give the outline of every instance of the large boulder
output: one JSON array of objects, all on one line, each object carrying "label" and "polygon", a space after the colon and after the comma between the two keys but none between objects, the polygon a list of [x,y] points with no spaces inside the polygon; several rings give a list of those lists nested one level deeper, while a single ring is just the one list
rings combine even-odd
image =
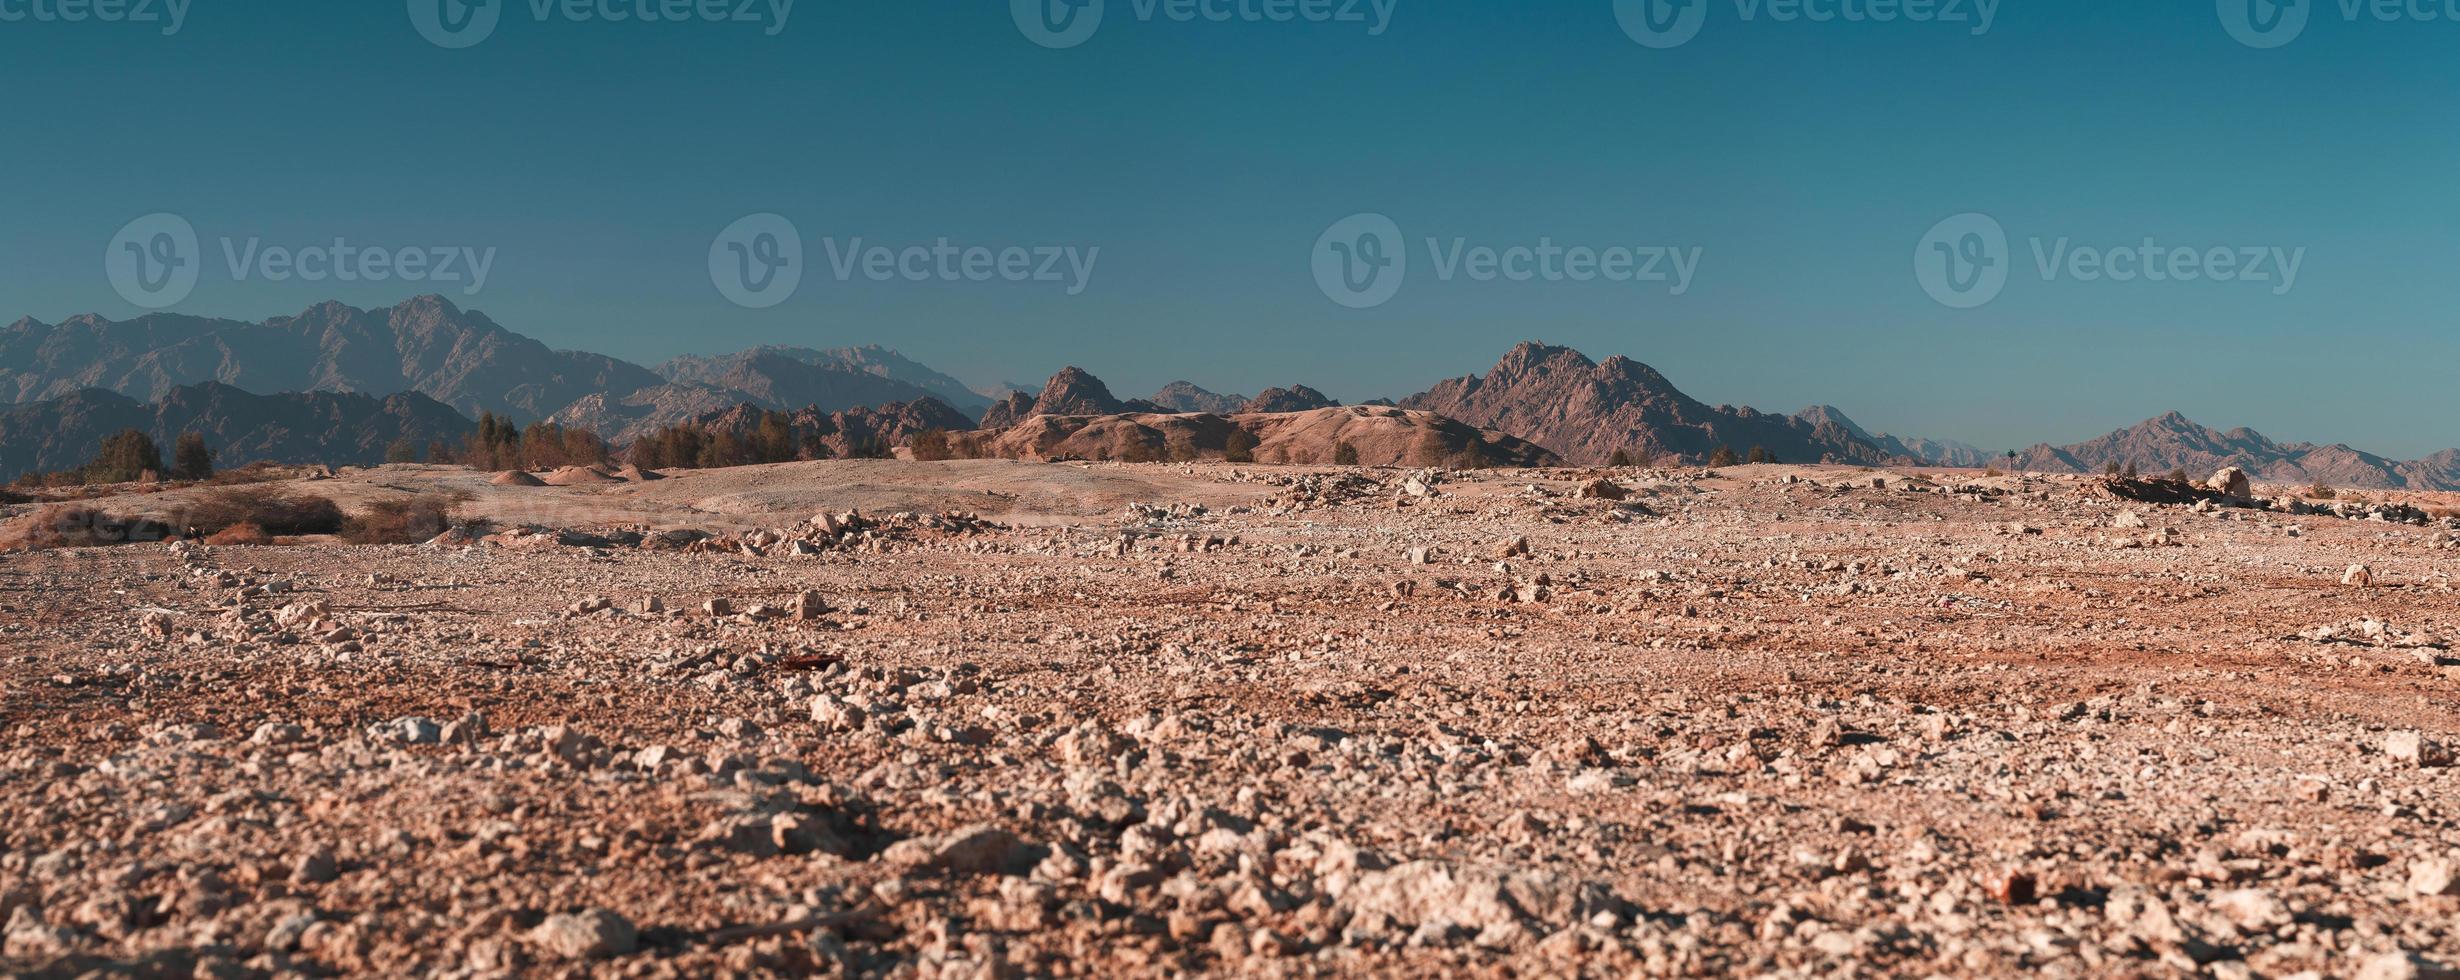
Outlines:
[{"label": "large boulder", "polygon": [[2249,475],[2241,467],[2231,466],[2218,470],[2207,484],[2210,488],[2234,498],[2243,499],[2252,498],[2252,487]]}]

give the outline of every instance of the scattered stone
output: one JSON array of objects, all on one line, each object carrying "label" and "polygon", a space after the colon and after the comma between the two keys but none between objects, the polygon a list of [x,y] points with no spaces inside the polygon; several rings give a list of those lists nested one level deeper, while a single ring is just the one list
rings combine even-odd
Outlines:
[{"label": "scattered stone", "polygon": [[634,925],[624,917],[606,909],[592,908],[578,912],[550,915],[530,933],[531,939],[549,954],[564,960],[585,960],[610,958],[632,954],[638,947],[638,934]]}]

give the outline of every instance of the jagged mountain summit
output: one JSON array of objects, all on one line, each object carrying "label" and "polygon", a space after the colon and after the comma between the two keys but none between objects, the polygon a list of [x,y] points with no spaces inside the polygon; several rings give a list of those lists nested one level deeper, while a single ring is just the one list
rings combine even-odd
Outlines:
[{"label": "jagged mountain summit", "polygon": [[1655,369],[1619,355],[1598,363],[1574,350],[1526,341],[1505,355],[1486,375],[1454,378],[1400,402],[1400,407],[1428,411],[1513,435],[1548,448],[1577,464],[1605,464],[1618,450],[1700,463],[1723,447],[1742,453],[1759,446],[1786,462],[1834,462],[1875,465],[1888,462],[1893,455],[1835,423],[1817,423],[1742,407],[1710,406],[1684,394]]},{"label": "jagged mountain summit", "polygon": [[1037,415],[1066,416],[1097,416],[1127,413],[1168,413],[1169,409],[1150,401],[1117,399],[1103,382],[1082,368],[1070,366],[1053,375],[1037,396],[1029,397],[1022,392],[1013,393],[1005,400],[995,404],[981,417],[980,427],[986,429],[1006,428]]},{"label": "jagged mountain summit", "polygon": [[2331,486],[2431,490],[2460,490],[2460,450],[2447,450],[2417,461],[2394,460],[2339,444],[2278,443],[2244,426],[2224,432],[2201,425],[2174,411],[2086,442],[2060,447],[2039,444],[2021,453],[2015,465],[2026,470],[2049,472],[2099,472],[2114,464],[2154,475],[2180,468],[2200,477],[2226,466],[2239,466],[2259,481],[2286,484],[2320,483]]}]

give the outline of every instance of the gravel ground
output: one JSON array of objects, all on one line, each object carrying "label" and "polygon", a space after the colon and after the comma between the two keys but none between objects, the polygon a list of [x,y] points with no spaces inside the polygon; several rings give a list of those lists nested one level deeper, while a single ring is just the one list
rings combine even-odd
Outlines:
[{"label": "gravel ground", "polygon": [[[607,488],[502,488],[433,467],[391,467],[297,487],[351,501],[448,482],[489,515],[547,515],[603,537],[515,533],[417,546],[146,544],[1,555],[0,970],[25,975],[1049,975],[2445,976],[2460,959],[2460,735],[2459,524],[2124,502],[2093,480],[1761,466],[1721,471],[1407,471],[877,463],[799,464]],[[886,512],[901,499],[983,501],[979,516]],[[593,520],[651,531],[645,548]]]}]

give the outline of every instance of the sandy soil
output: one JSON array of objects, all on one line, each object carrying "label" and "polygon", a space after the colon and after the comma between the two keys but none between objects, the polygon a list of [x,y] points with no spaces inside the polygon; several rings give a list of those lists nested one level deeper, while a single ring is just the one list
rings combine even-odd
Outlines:
[{"label": "sandy soil", "polygon": [[[717,533],[689,549],[559,545],[551,534],[406,547],[133,545],[0,556],[0,908],[8,973],[70,976],[95,968],[149,975],[1379,975],[2436,976],[2460,959],[2460,715],[2459,526],[2120,502],[2082,480],[1786,467],[1698,471],[1410,471],[884,461],[786,464],[599,487],[495,487],[468,471],[396,466],[296,485],[345,503],[445,487],[496,523]],[[1581,494],[1600,475],[1626,500]]]}]

